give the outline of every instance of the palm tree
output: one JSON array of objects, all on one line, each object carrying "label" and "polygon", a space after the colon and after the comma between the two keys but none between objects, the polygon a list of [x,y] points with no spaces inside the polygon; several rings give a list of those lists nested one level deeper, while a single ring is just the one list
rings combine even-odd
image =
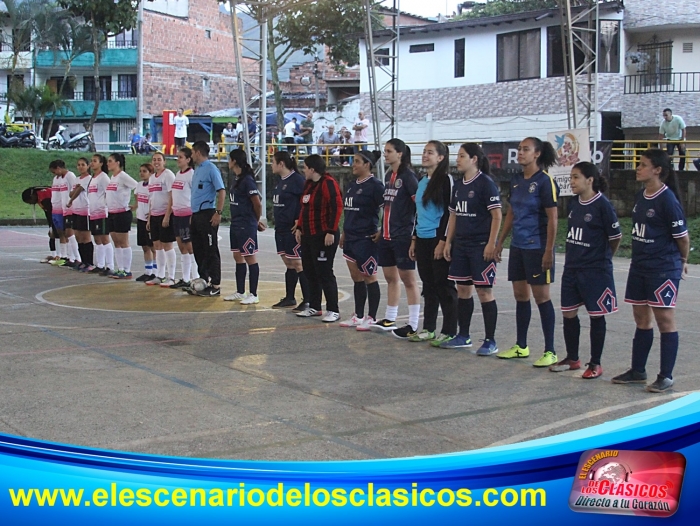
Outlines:
[{"label": "palm tree", "polygon": [[45,118],[48,113],[56,114],[61,113],[67,109],[72,109],[69,102],[58,93],[54,92],[49,86],[45,85],[40,87],[30,86],[23,89],[13,91],[8,97],[14,105],[16,114],[20,114],[25,118],[29,117],[37,130],[41,130]]}]

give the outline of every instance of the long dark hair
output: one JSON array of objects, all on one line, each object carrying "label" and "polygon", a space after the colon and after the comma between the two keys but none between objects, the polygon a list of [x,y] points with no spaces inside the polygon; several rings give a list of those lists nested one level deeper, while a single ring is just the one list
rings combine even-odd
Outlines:
[{"label": "long dark hair", "polygon": [[411,168],[411,151],[409,147],[400,139],[396,138],[392,138],[387,141],[398,153],[401,153],[401,157],[400,164],[398,168],[397,173],[401,172],[403,170]]},{"label": "long dark hair", "polygon": [[126,171],[126,164],[125,157],[123,154],[119,153],[113,153],[109,156],[115,161],[118,162],[122,171]]},{"label": "long dark hair", "polygon": [[247,175],[253,175],[253,171],[252,167],[248,163],[247,156],[244,150],[240,149],[230,150],[229,156],[230,160],[234,161],[241,169],[241,174],[236,177],[234,184],[234,188],[237,187],[239,181]]},{"label": "long dark hair", "polygon": [[660,180],[670,188],[683,208],[683,202],[678,177],[673,167],[671,159],[666,151],[656,148],[651,148],[643,152],[642,156],[649,160],[655,168],[661,168]]},{"label": "long dark hair", "polygon": [[586,179],[593,179],[593,183],[592,187],[595,192],[605,192],[608,188],[608,183],[607,178],[604,177],[593,163],[587,162],[580,162],[575,164],[572,169],[577,169]]},{"label": "long dark hair", "polygon": [[477,168],[483,173],[490,176],[490,164],[485,154],[482,149],[478,144],[474,143],[463,143],[460,147],[470,158],[477,157]]},{"label": "long dark hair", "polygon": [[326,164],[322,157],[316,154],[308,155],[304,160],[304,165],[309,168],[314,170],[317,173],[323,176],[326,172]]},{"label": "long dark hair", "polygon": [[287,151],[276,151],[273,156],[275,162],[279,163],[283,163],[285,167],[289,170],[293,171],[298,172],[298,169],[296,161]]},{"label": "long dark hair", "polygon": [[552,144],[547,141],[543,141],[535,137],[527,137],[523,140],[528,140],[534,143],[535,151],[541,153],[537,160],[537,165],[541,170],[546,171],[557,162],[557,157],[556,152]]},{"label": "long dark hair", "polygon": [[179,149],[179,151],[183,153],[188,160],[188,164],[189,168],[194,168],[194,162],[192,158],[192,149],[186,146]]},{"label": "long dark hair", "polygon": [[449,178],[452,176],[449,173],[449,150],[446,145],[439,141],[435,140],[431,140],[427,144],[435,147],[437,154],[444,157],[438,164],[430,178],[422,198],[423,206],[427,206],[430,202],[439,207],[443,205],[444,184],[450,184]]},{"label": "long dark hair", "polygon": [[95,154],[91,157],[94,158],[98,158],[100,162],[101,166],[101,172],[103,172],[106,174],[108,173],[107,162],[106,158],[103,155],[99,154]]}]

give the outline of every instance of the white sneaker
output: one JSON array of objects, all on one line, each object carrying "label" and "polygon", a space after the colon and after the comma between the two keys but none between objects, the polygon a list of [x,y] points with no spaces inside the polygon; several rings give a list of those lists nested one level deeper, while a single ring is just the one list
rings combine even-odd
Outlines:
[{"label": "white sneaker", "polygon": [[155,277],[154,278],[149,280],[145,282],[145,285],[152,286],[156,286],[161,284],[162,282],[161,278]]},{"label": "white sneaker", "polygon": [[342,327],[356,327],[360,325],[362,323],[363,319],[357,317],[354,313],[351,318],[340,323],[339,326]]},{"label": "white sneaker", "polygon": [[331,311],[327,311],[325,316],[321,320],[326,323],[331,323],[336,321],[340,319],[340,314],[336,312]]},{"label": "white sneaker", "polygon": [[363,318],[358,326],[356,326],[356,330],[359,331],[370,331],[372,327],[373,326],[377,323],[375,319],[368,315]]},{"label": "white sneaker", "polygon": [[300,312],[296,312],[296,316],[301,317],[310,317],[321,316],[322,312],[315,309],[309,307]]},{"label": "white sneaker", "polygon": [[169,288],[170,286],[175,284],[175,281],[171,279],[167,278],[166,278],[162,280],[160,284],[160,287],[165,288]]},{"label": "white sneaker", "polygon": [[239,302],[242,305],[247,305],[258,304],[259,300],[258,296],[251,294],[250,294]]},{"label": "white sneaker", "polygon": [[230,295],[223,298],[225,302],[226,301],[237,301],[245,299],[247,296],[246,292],[242,294],[237,292],[235,293]]}]

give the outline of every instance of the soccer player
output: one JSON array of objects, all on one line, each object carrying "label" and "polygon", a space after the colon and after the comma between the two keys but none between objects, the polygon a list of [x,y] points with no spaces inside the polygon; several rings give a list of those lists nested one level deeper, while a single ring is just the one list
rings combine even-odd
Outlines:
[{"label": "soccer player", "polygon": [[88,193],[88,186],[91,178],[89,162],[86,158],[82,157],[77,160],[78,175],[76,179],[66,207],[73,211],[71,216],[73,229],[75,233],[81,264],[75,269],[86,272],[94,269],[93,260],[94,248],[89,230],[88,219],[89,212]]},{"label": "soccer player", "polygon": [[497,305],[492,292],[496,277],[496,242],[502,219],[500,193],[498,187],[489,176],[489,162],[480,146],[473,143],[465,143],[460,147],[457,158],[457,168],[463,175],[463,179],[456,183],[451,203],[447,237],[444,249],[445,260],[450,261],[449,278],[457,282],[459,332],[455,338],[441,343],[440,348],[455,349],[472,347],[470,328],[474,307],[473,292],[475,287],[480,301],[484,320],[485,337],[481,346],[475,353],[480,356],[488,356],[498,352],[495,334],[497,319]]},{"label": "soccer player", "polygon": [[514,346],[497,354],[501,359],[524,358],[529,356],[527,337],[531,314],[530,295],[534,296],[540,315],[545,344],[544,354],[532,364],[536,367],[547,367],[557,362],[554,343],[555,312],[550,297],[550,285],[554,280],[554,245],[557,229],[557,202],[559,189],[553,178],[545,171],[556,162],[556,152],[551,144],[534,137],[528,137],[519,143],[517,160],[524,171],[511,179],[510,204],[498,242],[496,260],[500,261],[504,241],[512,230],[508,267],[508,280],[512,282],[513,290],[516,301],[516,320],[517,340]]},{"label": "soccer player", "polygon": [[106,158],[99,154],[94,154],[91,159],[90,165],[93,175],[88,185],[89,227],[95,243],[95,268],[89,273],[104,275],[112,275],[114,265],[114,250],[110,241],[109,228],[107,223],[108,211],[106,196],[107,188],[110,183],[110,179],[106,172],[108,168]]},{"label": "soccer player", "polygon": [[59,235],[60,244],[59,247],[59,259],[52,263],[58,266],[65,266],[72,267],[76,261],[77,249],[77,242],[74,253],[72,244],[68,241],[73,235],[70,222],[65,220],[73,212],[67,213],[64,211],[70,198],[69,195],[74,183],[75,175],[67,169],[64,160],[58,159],[51,162],[49,166],[50,171],[54,176],[52,184],[51,202],[52,204],[52,221]]},{"label": "soccer player", "polygon": [[670,389],[674,383],[672,374],[678,349],[679,339],[674,317],[674,312],[680,280],[688,272],[687,261],[689,250],[689,239],[686,222],[679,197],[678,183],[669,155],[660,149],[648,149],[642,155],[636,171],[636,180],[644,184],[644,189],[636,195],[632,216],[633,223],[632,238],[632,255],[624,301],[632,304],[636,330],[632,346],[632,365],[630,370],[613,378],[612,383],[646,383],[646,363],[653,341],[653,321],[655,320],[661,335],[660,341],[661,366],[657,379],[646,387],[646,391],[658,393]]},{"label": "soccer player", "polygon": [[580,306],[585,306],[590,318],[590,332],[591,358],[582,376],[585,380],[602,376],[601,359],[606,333],[606,315],[617,312],[617,303],[613,271],[612,258],[619,245],[621,237],[620,227],[614,208],[603,193],[607,188],[607,182],[593,163],[581,162],[573,166],[570,179],[572,192],[578,197],[570,200],[569,205],[566,257],[561,287],[561,309],[563,313],[563,328],[567,357],[548,369],[553,372],[580,369],[579,350],[580,324],[577,313]]},{"label": "soccer player", "polygon": [[142,247],[145,267],[145,272],[135,280],[139,282],[147,282],[156,278],[155,274],[156,258],[152,240],[147,227],[150,210],[149,195],[149,185],[150,177],[156,172],[151,162],[140,165],[139,173],[141,181],[137,186],[134,192],[136,198],[137,234],[137,245]]},{"label": "soccer player", "polygon": [[176,266],[176,255],[173,245],[175,234],[171,220],[172,213],[171,208],[170,193],[175,177],[172,171],[166,168],[164,155],[160,152],[155,152],[152,157],[152,162],[155,172],[149,178],[149,213],[147,225],[156,255],[156,277],[145,282],[146,285],[168,288],[175,284]]},{"label": "soccer player", "polygon": [[[380,300],[380,289],[377,277],[378,242],[379,238],[378,228],[380,211],[384,204],[384,184],[372,175],[372,171],[381,154],[377,151],[371,152],[360,150],[354,157],[352,172],[357,178],[348,184],[344,198],[344,225],[339,244],[343,251],[354,286],[355,311],[349,319],[340,323],[340,327],[354,327],[359,331],[368,331],[375,323]],[[369,300],[368,315],[364,316],[365,303]]]},{"label": "soccer player", "polygon": [[107,222],[110,236],[114,244],[114,253],[116,261],[117,271],[105,275],[118,279],[132,279],[131,269],[132,250],[129,244],[129,234],[133,217],[130,205],[132,190],[137,187],[137,182],[128,174],[124,171],[125,165],[124,154],[114,153],[107,158],[107,164],[111,177],[106,190],[106,200],[108,212]]},{"label": "soccer player", "polygon": [[197,269],[193,251],[190,233],[190,223],[192,214],[191,205],[192,179],[194,171],[194,163],[192,159],[192,150],[186,146],[178,150],[177,163],[179,170],[172,185],[170,195],[170,203],[173,214],[172,221],[176,239],[181,256],[182,279],[169,288],[176,289],[185,289],[189,287],[191,280],[198,277]]}]

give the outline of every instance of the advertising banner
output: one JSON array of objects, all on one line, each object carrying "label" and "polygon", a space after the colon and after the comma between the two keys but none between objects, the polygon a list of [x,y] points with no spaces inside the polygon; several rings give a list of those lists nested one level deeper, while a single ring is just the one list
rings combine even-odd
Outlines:
[{"label": "advertising banner", "polygon": [[585,129],[575,129],[548,133],[547,140],[553,145],[557,155],[558,163],[549,169],[549,173],[556,181],[560,189],[560,196],[569,196],[573,195],[570,186],[569,180],[572,167],[579,162],[585,161],[590,163],[591,155],[589,141],[589,131],[586,127]]}]

